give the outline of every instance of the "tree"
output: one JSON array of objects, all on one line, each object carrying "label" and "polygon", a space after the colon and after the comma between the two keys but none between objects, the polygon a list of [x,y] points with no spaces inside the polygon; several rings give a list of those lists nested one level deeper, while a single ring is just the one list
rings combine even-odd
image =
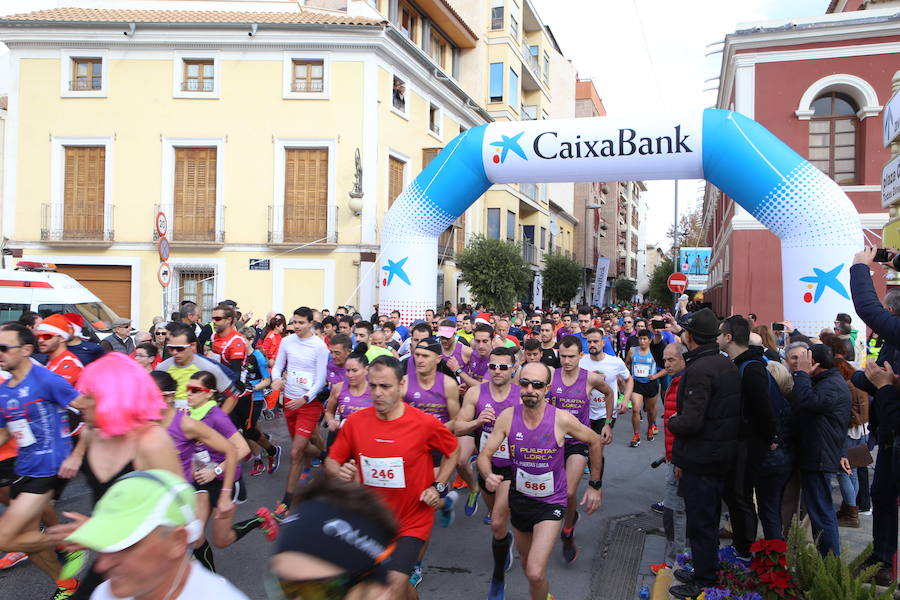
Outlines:
[{"label": "tree", "polygon": [[664,305],[670,304],[672,299],[672,292],[668,289],[667,284],[668,277],[674,272],[674,264],[671,257],[666,257],[656,266],[650,277],[650,284],[648,294],[652,300]]},{"label": "tree", "polygon": [[[703,220],[702,209],[698,207],[689,212],[682,214],[679,220],[678,233],[678,247],[684,247],[705,246],[705,237],[703,237]],[[667,236],[670,240],[674,240],[674,234],[673,227],[669,226]]]},{"label": "tree", "polygon": [[570,302],[576,295],[582,282],[582,267],[578,262],[559,253],[554,252],[544,255],[544,267],[542,271],[543,285],[543,296],[550,304],[561,305]]},{"label": "tree", "polygon": [[516,243],[487,238],[482,235],[474,237],[464,251],[457,256],[457,264],[462,272],[462,280],[469,288],[475,302],[497,310],[509,310],[522,293],[526,291],[533,277],[533,273],[522,257],[520,246]]},{"label": "tree", "polygon": [[618,301],[623,301],[627,302],[632,300],[637,293],[637,286],[635,281],[622,278],[624,279],[617,279],[615,283],[616,295]]}]

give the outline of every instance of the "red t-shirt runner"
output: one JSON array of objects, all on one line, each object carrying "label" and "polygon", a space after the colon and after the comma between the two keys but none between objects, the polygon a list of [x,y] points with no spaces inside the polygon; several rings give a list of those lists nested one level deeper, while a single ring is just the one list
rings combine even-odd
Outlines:
[{"label": "red t-shirt runner", "polygon": [[212,351],[221,363],[232,369],[232,361],[238,359],[243,363],[246,358],[248,353],[247,346],[244,339],[236,330],[232,330],[229,335],[221,336],[214,334],[212,338]]},{"label": "red t-shirt runner", "polygon": [[80,360],[71,352],[66,350],[55,358],[47,361],[46,368],[52,372],[64,378],[70,385],[74,386],[84,368]]},{"label": "red t-shirt runner", "polygon": [[345,420],[339,434],[329,452],[329,457],[343,465],[352,458],[356,460],[361,482],[377,493],[394,514],[400,525],[399,537],[413,537],[423,540],[428,540],[433,524],[435,510],[419,500],[421,493],[435,481],[431,451],[436,450],[448,456],[458,447],[457,439],[440,420],[406,404],[403,416],[387,422],[378,418],[373,406],[352,414]]},{"label": "red t-shirt runner", "polygon": [[275,361],[276,356],[282,339],[282,335],[276,331],[273,330],[267,333],[261,345],[262,350],[267,359]]}]

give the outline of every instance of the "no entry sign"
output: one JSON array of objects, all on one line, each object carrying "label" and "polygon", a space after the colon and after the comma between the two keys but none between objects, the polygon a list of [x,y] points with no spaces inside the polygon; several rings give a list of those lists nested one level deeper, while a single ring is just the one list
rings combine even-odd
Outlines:
[{"label": "no entry sign", "polygon": [[679,272],[675,272],[668,277],[667,284],[669,289],[674,293],[682,294],[687,287],[689,281],[686,274]]}]

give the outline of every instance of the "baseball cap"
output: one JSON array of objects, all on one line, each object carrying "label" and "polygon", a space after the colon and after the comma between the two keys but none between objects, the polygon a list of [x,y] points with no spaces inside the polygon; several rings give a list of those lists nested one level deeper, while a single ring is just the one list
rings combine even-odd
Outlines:
[{"label": "baseball cap", "polygon": [[156,469],[129,473],[116,481],[96,505],[92,516],[66,540],[102,553],[116,552],[134,545],[143,539],[159,526],[187,527],[189,543],[199,539],[202,524],[196,520],[195,509],[194,488],[178,476],[168,471]]}]

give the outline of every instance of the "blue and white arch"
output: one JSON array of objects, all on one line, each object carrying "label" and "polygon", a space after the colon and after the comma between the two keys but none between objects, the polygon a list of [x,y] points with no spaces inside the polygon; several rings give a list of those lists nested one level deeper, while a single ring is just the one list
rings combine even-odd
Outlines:
[{"label": "blue and white arch", "polygon": [[863,233],[855,206],[835,183],[758,123],[734,111],[707,109],[700,117],[684,118],[661,116],[650,120],[616,117],[493,123],[471,129],[454,138],[402,193],[386,215],[382,235],[380,312],[399,310],[405,323],[424,316],[425,310],[434,306],[438,236],[494,183],[561,182],[705,178],[737,202],[781,240],[784,315],[803,331],[818,331],[820,322],[831,322],[836,312],[851,312],[848,271],[853,254],[863,246]]}]

